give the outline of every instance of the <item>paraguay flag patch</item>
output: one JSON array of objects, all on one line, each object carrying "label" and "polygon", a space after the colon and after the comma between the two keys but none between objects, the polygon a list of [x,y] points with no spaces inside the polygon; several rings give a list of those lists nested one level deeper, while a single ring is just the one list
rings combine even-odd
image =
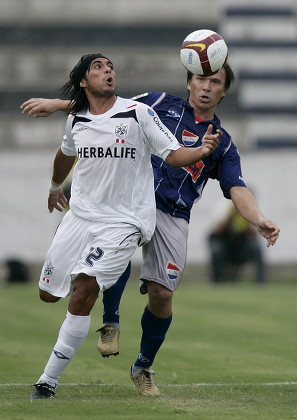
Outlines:
[{"label": "paraguay flag patch", "polygon": [[182,141],[185,146],[191,146],[195,144],[199,139],[199,136],[184,129],[182,133]]},{"label": "paraguay flag patch", "polygon": [[167,275],[170,280],[174,280],[178,279],[181,275],[181,269],[176,265],[170,262],[168,262],[166,269]]}]

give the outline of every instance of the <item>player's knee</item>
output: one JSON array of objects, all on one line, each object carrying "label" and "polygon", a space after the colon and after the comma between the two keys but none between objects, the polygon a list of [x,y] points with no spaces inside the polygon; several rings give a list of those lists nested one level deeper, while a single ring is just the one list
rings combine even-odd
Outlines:
[{"label": "player's knee", "polygon": [[39,292],[39,296],[41,300],[47,303],[54,303],[60,300],[62,298],[60,297],[54,296],[49,293],[45,291],[40,289]]},{"label": "player's knee", "polygon": [[149,311],[154,315],[159,318],[167,318],[172,315],[172,300],[173,292],[161,285],[151,282],[150,281],[147,289],[148,291],[148,300],[149,298],[148,307]]},{"label": "player's knee", "polygon": [[70,300],[69,307],[73,312],[70,313],[80,314],[76,311],[83,311],[83,315],[90,310],[91,310],[95,302],[98,297],[99,291],[99,287],[95,277],[91,277],[86,275],[82,273],[77,276],[73,284],[73,292]]},{"label": "player's knee", "polygon": [[152,300],[156,302],[159,302],[159,304],[163,304],[171,301],[173,294],[174,293],[162,285],[152,282],[148,282],[147,287],[150,301]]}]

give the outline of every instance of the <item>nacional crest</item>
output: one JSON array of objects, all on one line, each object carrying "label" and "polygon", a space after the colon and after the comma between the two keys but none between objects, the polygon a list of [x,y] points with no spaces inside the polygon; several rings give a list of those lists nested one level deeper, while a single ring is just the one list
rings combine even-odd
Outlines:
[{"label": "nacional crest", "polygon": [[182,141],[185,146],[191,146],[195,144],[199,139],[199,136],[192,133],[186,130],[183,130],[182,135]]},{"label": "nacional crest", "polygon": [[176,265],[170,262],[168,262],[166,269],[167,275],[170,280],[174,280],[178,279],[181,275],[181,269]]}]

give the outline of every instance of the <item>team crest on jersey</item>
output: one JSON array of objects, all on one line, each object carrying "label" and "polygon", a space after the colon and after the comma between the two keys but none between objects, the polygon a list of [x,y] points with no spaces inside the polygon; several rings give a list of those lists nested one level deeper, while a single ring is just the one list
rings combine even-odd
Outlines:
[{"label": "team crest on jersey", "polygon": [[50,263],[46,265],[44,271],[44,275],[47,277],[51,277],[53,273],[54,268]]},{"label": "team crest on jersey", "polygon": [[47,283],[49,283],[49,280],[52,275],[53,275],[54,268],[50,263],[46,265],[44,269],[44,273],[43,280],[44,281]]},{"label": "team crest on jersey", "polygon": [[185,146],[191,146],[195,144],[199,140],[199,136],[192,133],[186,130],[183,130],[182,135],[182,141]]},{"label": "team crest on jersey", "polygon": [[123,124],[123,123],[120,124],[115,126],[115,133],[117,137],[121,137],[122,138],[126,136],[128,131],[128,126]]},{"label": "team crest on jersey", "polygon": [[181,275],[181,269],[176,265],[171,262],[168,262],[166,269],[167,275],[170,280],[174,280],[179,279],[179,278]]}]

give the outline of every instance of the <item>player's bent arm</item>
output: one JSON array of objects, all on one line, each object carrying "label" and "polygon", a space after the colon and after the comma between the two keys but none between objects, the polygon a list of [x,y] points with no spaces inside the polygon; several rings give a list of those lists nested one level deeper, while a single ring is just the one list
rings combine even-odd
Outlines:
[{"label": "player's bent arm", "polygon": [[267,246],[274,245],[279,236],[280,230],[278,226],[273,222],[268,219],[264,216],[259,208],[255,198],[248,188],[239,186],[235,186],[230,189],[231,198],[235,206],[241,215],[250,223],[256,227],[258,231],[267,241]]},{"label": "player's bent arm", "polygon": [[175,167],[190,166],[201,160],[206,156],[203,152],[202,146],[199,147],[194,149],[189,149],[182,147],[176,150],[171,151],[167,157],[166,160],[167,163]]},{"label": "player's bent arm", "polygon": [[214,135],[212,132],[213,126],[210,124],[202,140],[202,146],[192,149],[188,148],[182,147],[176,150],[171,151],[167,157],[166,162],[175,167],[188,166],[192,165],[201,160],[213,152],[217,147],[219,143],[220,137],[222,136],[222,132],[218,129]]},{"label": "player's bent arm", "polygon": [[62,184],[68,175],[75,161],[75,156],[67,156],[59,149],[56,154],[54,161],[53,169],[53,173],[51,182],[50,187],[48,199],[48,207],[50,214],[55,209],[61,212],[67,207],[68,201],[64,194],[62,187]]},{"label": "player's bent arm", "polygon": [[55,99],[36,98],[32,98],[27,101],[23,103],[20,107],[22,111],[22,114],[27,114],[28,117],[36,118],[37,117],[46,117],[52,114],[57,111],[61,111],[68,112],[70,111],[71,102],[67,100]]}]

